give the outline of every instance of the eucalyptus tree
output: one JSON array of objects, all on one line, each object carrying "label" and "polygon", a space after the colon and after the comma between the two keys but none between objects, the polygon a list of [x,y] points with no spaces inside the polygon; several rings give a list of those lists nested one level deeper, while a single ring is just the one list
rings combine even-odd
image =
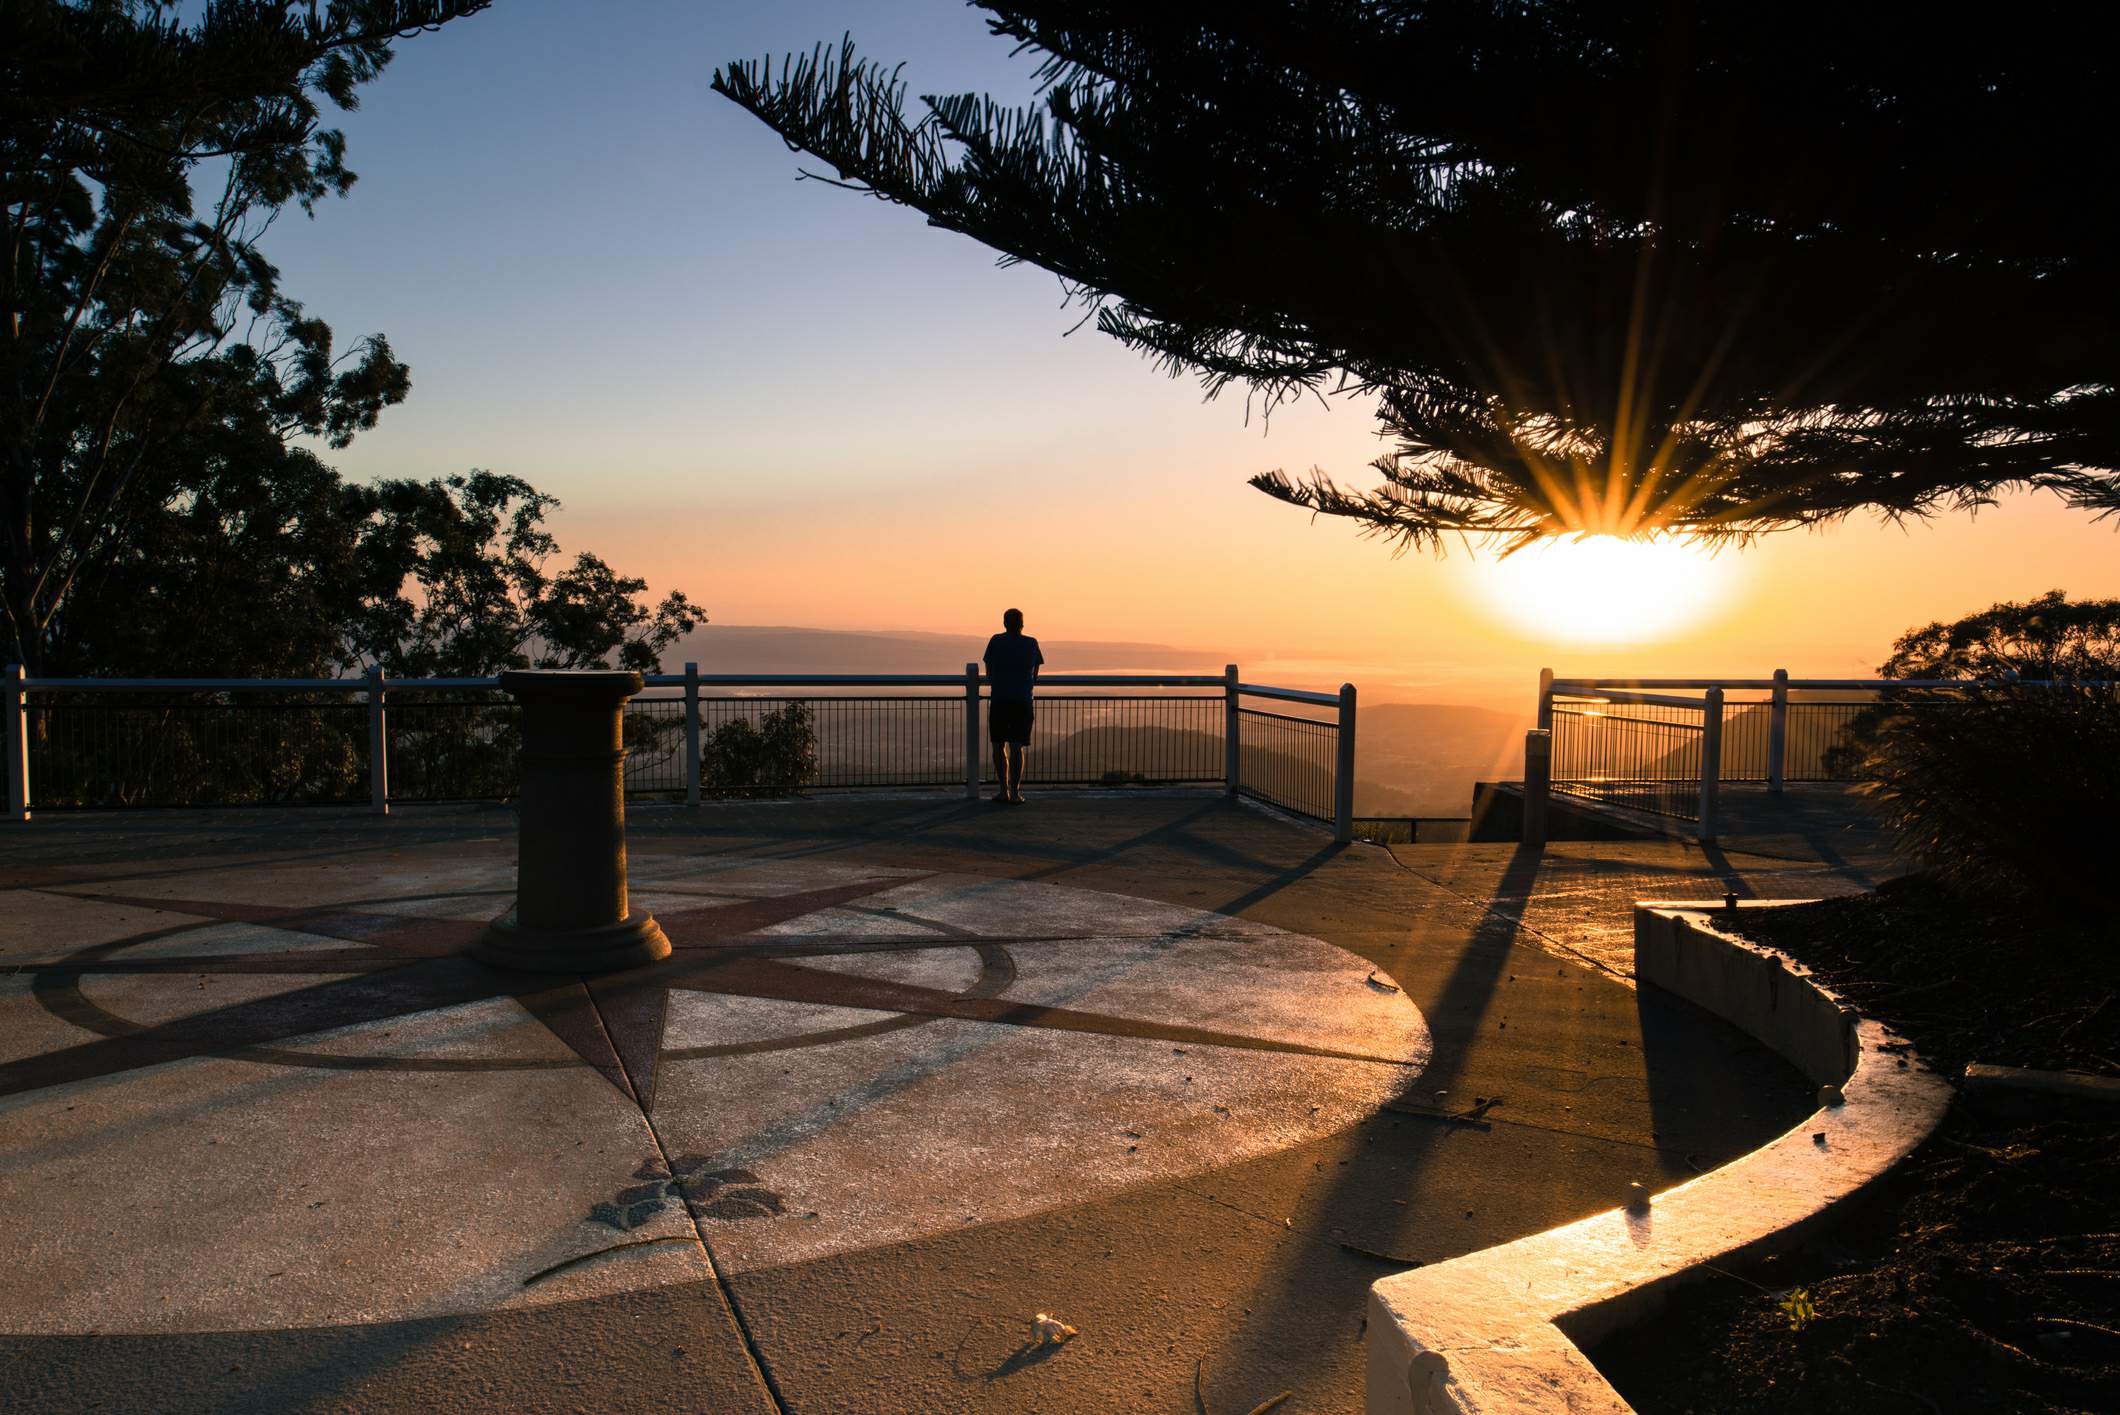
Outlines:
[{"label": "eucalyptus tree", "polygon": [[394,40],[486,8],[487,0],[219,0],[202,8],[163,0],[11,0],[0,8],[0,211],[7,258],[0,265],[0,652],[37,670],[71,660],[69,603],[124,558],[136,522],[188,501],[242,458],[260,476],[291,469],[303,486],[313,469],[285,461],[290,440],[308,436],[342,447],[410,389],[409,372],[379,333],[336,351],[331,330],[283,291],[259,239],[289,206],[307,212],[353,185],[342,133],[323,125],[324,102],[347,110],[390,60]]},{"label": "eucalyptus tree", "polygon": [[393,479],[351,490],[359,561],[388,569],[391,580],[363,585],[357,610],[342,617],[338,626],[348,666],[375,664],[400,677],[477,677],[523,668],[619,668],[658,673],[662,652],[705,619],[680,589],[649,605],[640,601],[647,581],[619,574],[599,556],[585,551],[552,569],[560,550],[544,519],[560,503],[517,477],[475,470],[466,475],[430,480]]},{"label": "eucalyptus tree", "polygon": [[725,64],[712,85],[830,170],[811,173],[890,201],[1060,277],[1103,331],[1215,393],[1235,384],[1272,402],[1313,392],[1373,392],[1388,445],[1375,489],[1347,489],[1322,472],[1254,476],[1260,490],[1413,546],[1458,533],[1518,545],[1552,533],[1674,530],[1741,539],[1867,510],[1895,518],[1982,505],[2007,488],[2045,488],[2097,515],[2120,509],[2120,268],[2110,258],[2120,176],[2120,23],[2111,7],[2032,0],[1972,20],[1909,1],[1727,5],[1629,0],[1199,0],[982,3],[993,35],[1035,56],[1038,100],[1018,108],[976,95],[911,97],[902,70],[863,59],[849,40],[802,55]]},{"label": "eucalyptus tree", "polygon": [[659,672],[662,653],[705,619],[681,589],[649,601],[645,579],[621,574],[594,552],[563,554],[546,521],[559,502],[520,478],[483,470],[442,478],[348,482],[306,448],[269,446],[203,459],[182,469],[186,496],[130,514],[111,552],[66,602],[63,673],[82,668],[117,677],[319,677],[383,668],[396,677],[486,677],[511,669],[616,667]]}]

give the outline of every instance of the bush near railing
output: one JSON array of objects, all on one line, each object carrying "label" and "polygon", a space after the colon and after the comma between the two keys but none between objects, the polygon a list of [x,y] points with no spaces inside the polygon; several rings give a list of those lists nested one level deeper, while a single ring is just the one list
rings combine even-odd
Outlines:
[{"label": "bush near railing", "polygon": [[41,702],[28,714],[29,749],[36,768],[40,803],[53,807],[127,807],[179,805],[257,805],[361,799],[366,785],[368,748],[363,710],[339,700],[306,695],[237,716],[224,694],[202,693],[149,699],[95,695],[61,695]]},{"label": "bush near railing", "polygon": [[1947,711],[1904,704],[1880,706],[1864,733],[1859,769],[1864,791],[1881,806],[1886,822],[1910,853],[1962,892],[1999,894],[2034,908],[2086,919],[2109,912],[2109,872],[2120,855],[2120,697],[2109,684],[2057,683],[2035,685],[1979,683],[1957,688]]},{"label": "bush near railing", "polygon": [[810,712],[805,702],[795,701],[761,714],[755,721],[740,716],[722,723],[701,741],[702,790],[730,796],[760,796],[784,794],[810,782],[817,773],[818,749]]},{"label": "bush near railing", "polygon": [[521,744],[520,707],[511,699],[498,693],[482,693],[444,699],[406,697],[392,702],[388,714],[389,762],[392,795],[398,798],[436,801],[509,799],[516,795]]}]

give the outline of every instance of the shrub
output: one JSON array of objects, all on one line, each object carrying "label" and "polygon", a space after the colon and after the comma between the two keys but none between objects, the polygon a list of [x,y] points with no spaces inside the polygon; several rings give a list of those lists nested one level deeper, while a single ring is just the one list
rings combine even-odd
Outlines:
[{"label": "shrub", "polygon": [[755,722],[742,716],[721,724],[701,745],[702,786],[707,790],[736,795],[771,795],[799,788],[815,776],[817,765],[816,739],[809,709],[800,701],[761,714]]},{"label": "shrub", "polygon": [[1884,670],[1889,677],[1963,679],[1963,686],[1889,698],[1858,721],[1849,747],[1861,757],[1859,775],[1904,848],[1962,894],[1986,893],[2081,919],[2104,909],[2103,873],[2120,854],[2120,688],[2120,601],[2069,602],[2057,591],[2025,604],[2004,603],[1950,624],[1934,624],[1902,636]]},{"label": "shrub", "polygon": [[30,768],[36,802],[47,807],[254,805],[358,799],[365,783],[365,718],[346,712],[341,703],[308,699],[258,704],[209,693],[154,694],[55,694],[34,699],[28,713]]}]

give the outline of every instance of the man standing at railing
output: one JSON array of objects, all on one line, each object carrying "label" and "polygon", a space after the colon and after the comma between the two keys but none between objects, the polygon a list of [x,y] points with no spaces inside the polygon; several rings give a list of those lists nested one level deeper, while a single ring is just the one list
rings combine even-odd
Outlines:
[{"label": "man standing at railing", "polygon": [[982,657],[990,687],[989,732],[999,789],[993,800],[1011,804],[1022,804],[1021,782],[1033,721],[1033,690],[1039,668],[1044,661],[1037,639],[1023,634],[1022,611],[1011,607],[1003,615],[1004,631],[991,637]]}]

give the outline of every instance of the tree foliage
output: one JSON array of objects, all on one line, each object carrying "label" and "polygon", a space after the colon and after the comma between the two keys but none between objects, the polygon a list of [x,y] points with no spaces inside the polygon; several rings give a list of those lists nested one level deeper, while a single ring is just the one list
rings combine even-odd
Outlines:
[{"label": "tree foliage", "polygon": [[[680,590],[648,603],[643,579],[620,575],[593,553],[563,558],[544,519],[559,503],[517,478],[482,471],[441,479],[349,484],[305,449],[280,449],[281,456],[223,465],[172,503],[135,510],[98,572],[67,601],[66,660],[52,676],[333,678],[379,665],[395,677],[487,678],[512,668],[621,667],[656,672],[664,649],[705,620]],[[339,692],[255,696],[157,691],[143,694],[41,695],[32,716],[32,776],[44,805],[241,804],[362,799],[367,790],[367,708]],[[476,690],[399,699],[391,711],[391,782],[402,800],[507,796],[518,782],[519,708],[502,694]],[[815,757],[783,728],[719,752],[748,786],[801,783]],[[681,722],[663,712],[629,713],[625,736],[637,760],[669,763],[682,747]]]},{"label": "tree foliage", "polygon": [[372,489],[372,510],[361,528],[363,559],[402,568],[405,578],[388,593],[367,595],[356,611],[347,647],[353,656],[402,677],[491,676],[507,669],[615,667],[658,672],[662,650],[705,621],[682,591],[673,590],[651,607],[637,601],[647,582],[619,575],[602,559],[584,551],[557,572],[546,569],[558,548],[543,519],[559,502],[515,477],[477,472],[435,481],[386,481]]},{"label": "tree foliage", "polygon": [[285,207],[307,211],[353,185],[341,133],[323,126],[323,102],[348,110],[389,61],[394,38],[483,9],[488,0],[225,0],[196,10],[164,0],[20,0],[1,7],[0,200],[7,258],[0,270],[0,589],[7,654],[39,673],[70,657],[68,601],[110,570],[137,518],[173,501],[214,496],[216,482],[238,462],[286,459],[289,439],[312,436],[342,447],[409,391],[409,373],[380,334],[337,352],[331,330],[284,292],[258,241]]},{"label": "tree foliage", "polygon": [[2086,919],[2103,914],[2102,875],[2120,844],[2120,723],[2120,600],[2071,601],[2057,589],[2025,602],[2003,602],[1951,622],[1934,622],[1903,634],[1879,672],[1894,679],[1951,681],[1950,687],[1889,692],[1849,724],[1845,749],[1857,762],[1856,775],[1906,852],[1959,892]]},{"label": "tree foliage", "polygon": [[722,795],[747,796],[783,794],[807,784],[816,774],[818,762],[816,738],[810,707],[798,700],[760,714],[755,722],[747,717],[733,717],[719,724],[701,744],[701,781],[704,789]]},{"label": "tree foliage", "polygon": [[974,95],[924,97],[914,112],[902,74],[839,48],[722,66],[712,85],[854,186],[1059,275],[1107,333],[1215,392],[1237,383],[1273,401],[1313,390],[1373,390],[1390,450],[1373,492],[1276,471],[1253,478],[1261,490],[1414,546],[1457,532],[1519,544],[1546,534],[1675,530],[1735,538],[1869,510],[1895,517],[1982,505],[2007,487],[2044,487],[2099,515],[2120,509],[2120,273],[2106,252],[2120,207],[2116,11],[2037,0],[1974,26],[1905,0],[1866,5],[1517,0],[1422,6],[1389,0],[1172,0],[1152,7],[1086,0],[981,4],[994,34],[1037,56],[1040,101],[1020,110]]},{"label": "tree foliage", "polygon": [[399,677],[483,677],[518,668],[620,667],[655,673],[664,649],[705,620],[681,589],[646,603],[644,579],[620,575],[592,552],[563,559],[545,520],[559,502],[516,477],[481,471],[435,480],[394,479],[352,485],[303,449],[287,449],[279,458],[219,468],[173,502],[133,514],[96,576],[67,606],[67,657],[55,669],[118,676],[334,676],[376,665]]},{"label": "tree foliage", "polygon": [[1878,668],[1881,677],[1910,679],[1999,679],[2009,675],[2035,681],[2072,679],[2120,680],[2120,600],[2071,600],[2058,588],[2027,602],[2003,602],[1948,623],[1936,622],[1907,632],[1895,642],[1892,655]]},{"label": "tree foliage", "polygon": [[1863,786],[1906,852],[1956,889],[2088,920],[2109,915],[2104,876],[2120,847],[2120,727],[2120,692],[2081,681],[2031,684],[1980,680],[1955,691],[1945,700],[1900,700],[1883,710],[1870,733],[1862,766]]}]

